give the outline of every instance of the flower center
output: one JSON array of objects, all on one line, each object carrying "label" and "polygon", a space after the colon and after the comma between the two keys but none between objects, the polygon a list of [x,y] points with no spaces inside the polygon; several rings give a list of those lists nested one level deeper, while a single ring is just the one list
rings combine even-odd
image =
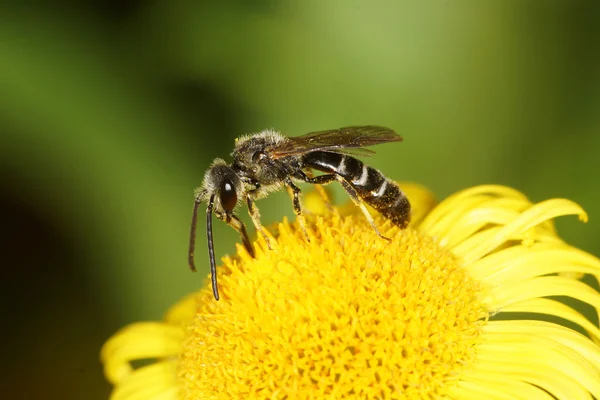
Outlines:
[{"label": "flower center", "polygon": [[219,277],[223,298],[217,303],[208,288],[199,293],[197,314],[190,325],[178,365],[178,377],[183,399],[207,398],[294,398],[406,398],[442,395],[463,370],[472,364],[486,311],[480,302],[481,287],[467,275],[453,255],[411,228],[401,231],[380,219],[375,221],[392,240],[388,242],[377,236],[362,216],[341,217],[334,215],[311,222],[310,242],[306,242],[302,234],[286,223],[280,224],[275,249],[258,251],[255,260],[244,255],[238,260],[226,260]]}]

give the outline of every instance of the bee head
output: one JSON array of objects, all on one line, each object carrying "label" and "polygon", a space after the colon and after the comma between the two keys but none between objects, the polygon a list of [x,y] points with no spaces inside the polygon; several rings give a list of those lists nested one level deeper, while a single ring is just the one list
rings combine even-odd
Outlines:
[{"label": "bee head", "polygon": [[196,232],[197,216],[200,203],[204,202],[208,203],[206,225],[210,266],[212,279],[213,293],[216,300],[219,299],[216,276],[216,261],[214,253],[212,226],[212,219],[213,209],[222,220],[224,216],[227,223],[232,218],[233,212],[243,194],[243,186],[241,181],[235,170],[222,159],[215,159],[205,174],[202,186],[196,189],[191,228],[188,257],[189,266],[194,272],[196,269],[194,259]]},{"label": "bee head", "polygon": [[216,210],[228,213],[232,212],[236,207],[239,201],[242,196],[243,186],[239,177],[232,167],[226,164],[224,160],[220,159],[216,159],[211,165],[205,174],[202,186],[196,190],[195,197],[204,202],[210,202],[212,198]]}]

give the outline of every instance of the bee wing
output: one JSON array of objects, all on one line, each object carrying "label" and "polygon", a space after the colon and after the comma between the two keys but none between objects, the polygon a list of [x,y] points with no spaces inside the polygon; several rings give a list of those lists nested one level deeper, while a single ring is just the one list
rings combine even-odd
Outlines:
[{"label": "bee wing", "polygon": [[293,155],[297,155],[315,151],[322,151],[354,155],[357,156],[368,156],[374,154],[374,151],[363,148],[370,146],[389,142],[402,141],[402,137],[392,130],[388,128],[377,126],[353,126],[336,129],[314,132],[295,137],[290,137],[282,143],[269,148],[267,152],[271,158],[275,159]]}]

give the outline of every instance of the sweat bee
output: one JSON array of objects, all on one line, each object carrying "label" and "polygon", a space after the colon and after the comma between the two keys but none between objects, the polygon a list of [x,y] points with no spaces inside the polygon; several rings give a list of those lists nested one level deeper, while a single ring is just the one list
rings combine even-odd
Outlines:
[{"label": "sweat bee", "polygon": [[[199,205],[207,202],[206,225],[213,294],[219,300],[212,228],[212,215],[225,222],[240,233],[243,244],[250,255],[256,256],[244,224],[233,212],[240,203],[245,202],[256,230],[261,233],[269,246],[269,240],[260,221],[260,214],[253,201],[265,197],[271,192],[286,187],[291,194],[294,211],[302,228],[306,232],[300,201],[300,190],[293,181],[305,182],[320,185],[338,181],[356,205],[360,208],[377,234],[383,238],[389,240],[380,233],[364,203],[368,204],[400,228],[405,228],[410,222],[410,203],[398,185],[377,170],[364,164],[355,156],[369,156],[375,153],[366,147],[384,143],[402,141],[401,137],[391,129],[377,126],[354,126],[309,133],[299,137],[288,137],[270,129],[237,139],[230,164],[219,158],[215,159],[205,174],[202,186],[196,189],[191,228],[188,258],[190,268],[195,272],[194,255],[196,228]],[[325,173],[316,177],[312,174],[313,170]]]}]

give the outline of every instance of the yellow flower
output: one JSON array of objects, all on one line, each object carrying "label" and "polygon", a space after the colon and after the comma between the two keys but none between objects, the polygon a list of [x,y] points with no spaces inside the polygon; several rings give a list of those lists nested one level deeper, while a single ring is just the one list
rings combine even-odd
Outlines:
[{"label": "yellow flower", "polygon": [[[559,198],[532,205],[521,193],[502,186],[481,186],[462,191],[434,206],[430,193],[416,185],[404,184],[414,208],[413,225],[402,232],[381,218],[375,220],[391,243],[378,238],[363,216],[345,208],[329,211],[323,207],[321,214],[308,218],[310,242],[306,242],[301,231],[285,221],[277,225],[273,251],[260,244],[254,260],[239,246],[237,258],[226,258],[219,270],[221,301],[215,301],[208,286],[172,307],[163,322],[136,323],[121,330],[106,343],[101,355],[107,378],[115,385],[112,398],[120,400],[163,399],[484,399],[600,399],[600,330],[574,309],[554,298],[565,295],[600,309],[600,293],[578,280],[584,273],[600,277],[600,260],[563,242],[556,234],[551,219],[573,213],[585,221],[587,214],[575,203]],[[587,336],[553,321],[556,317],[585,332]],[[151,359],[151,363],[134,369],[132,362]]]}]

